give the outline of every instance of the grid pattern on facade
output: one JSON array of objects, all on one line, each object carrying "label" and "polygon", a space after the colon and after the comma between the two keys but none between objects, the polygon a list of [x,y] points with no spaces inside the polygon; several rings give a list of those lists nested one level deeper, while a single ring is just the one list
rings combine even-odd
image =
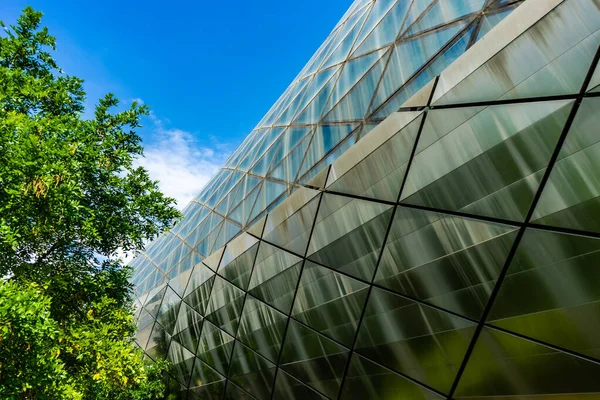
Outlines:
[{"label": "grid pattern on facade", "polygon": [[520,0],[357,0],[298,76],[257,126],[194,200],[183,211],[185,222],[149,245],[146,251],[134,263],[137,272],[133,279],[138,296],[142,296],[163,284],[225,244],[286,198],[295,188],[304,184],[359,140],[459,56],[520,4]]},{"label": "grid pattern on facade", "polygon": [[[150,358],[165,357],[175,363],[170,380],[173,395],[183,398],[247,399],[347,399],[351,398],[398,399],[588,399],[600,397],[600,286],[600,66],[600,0],[528,0],[468,51],[425,82],[361,140],[300,185],[293,186],[288,196],[240,234],[205,257],[172,253],[155,264],[176,265],[181,259],[194,267],[177,270],[168,281],[138,298],[139,327],[138,342]],[[348,16],[356,15],[361,2],[352,6]]]}]

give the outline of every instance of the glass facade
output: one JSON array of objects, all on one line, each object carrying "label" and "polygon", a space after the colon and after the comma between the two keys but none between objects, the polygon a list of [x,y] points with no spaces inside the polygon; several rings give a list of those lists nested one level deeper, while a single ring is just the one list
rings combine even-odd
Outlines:
[{"label": "glass facade", "polygon": [[167,357],[174,365],[167,378],[172,398],[191,399],[532,399],[600,399],[600,82],[600,0],[357,0],[291,85],[200,194],[184,209],[185,219],[133,260],[139,344],[150,361]]}]

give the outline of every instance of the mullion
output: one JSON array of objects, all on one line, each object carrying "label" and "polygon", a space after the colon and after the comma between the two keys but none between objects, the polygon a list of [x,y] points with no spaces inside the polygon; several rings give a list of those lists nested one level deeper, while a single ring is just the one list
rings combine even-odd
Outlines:
[{"label": "mullion", "polygon": [[496,281],[494,288],[491,293],[483,313],[471,340],[451,388],[446,399],[451,400],[458,386],[486,322],[510,266],[537,205],[559,156],[563,145],[567,137],[580,105],[583,100],[586,90],[592,77],[597,63],[600,56],[600,46],[597,50],[593,60],[569,114],[557,143],[539,185],[538,189],[525,218],[524,224],[520,229],[508,255],[504,265]]},{"label": "mullion", "polygon": [[[338,400],[341,399],[342,391],[350,367],[352,356],[355,351],[356,344],[367,309],[370,298],[379,266],[385,252],[386,244],[393,225],[398,206],[395,204],[382,243],[381,249],[374,269],[367,293],[365,302],[359,318],[347,362],[342,378],[342,380],[338,394]],[[417,148],[427,116],[428,111],[427,109],[423,112],[420,124],[406,168],[402,182],[397,196],[396,203],[399,202],[410,171],[411,166],[415,156]],[[439,77],[436,77],[427,104],[429,105],[436,88]]]},{"label": "mullion", "polygon": [[[240,325],[241,319],[243,315],[246,304],[248,294],[247,290],[241,289],[244,291],[244,295],[242,308],[239,316],[240,320],[237,327],[235,332],[232,349],[230,353],[229,360],[229,365],[226,377],[226,381],[224,390],[223,395],[223,399],[225,399],[227,386],[229,382],[229,375],[231,374],[232,364],[233,364],[232,359],[233,355],[237,342],[239,342],[237,338],[239,334]],[[250,282],[250,280],[253,274],[260,248],[261,242],[260,240],[257,244],[257,247],[249,277],[248,285]],[[261,237],[264,231],[266,224],[262,227]],[[232,262],[238,259],[243,253],[232,261]],[[229,281],[223,277],[228,283]],[[236,287],[238,285],[233,285]],[[223,257],[225,250],[222,256]],[[219,270],[219,268],[216,269]]]},{"label": "mullion", "polygon": [[[272,387],[271,390],[271,399],[273,399],[278,374],[286,338],[294,306],[300,286],[302,276],[307,260],[303,257],[302,264],[298,275],[298,279],[291,304],[288,318],[282,335],[282,339],[276,364],[276,369]],[[308,238],[304,256],[306,255],[307,254],[314,230],[324,194],[321,194],[319,198],[310,233]],[[328,168],[327,177],[328,178],[330,171]]]}]

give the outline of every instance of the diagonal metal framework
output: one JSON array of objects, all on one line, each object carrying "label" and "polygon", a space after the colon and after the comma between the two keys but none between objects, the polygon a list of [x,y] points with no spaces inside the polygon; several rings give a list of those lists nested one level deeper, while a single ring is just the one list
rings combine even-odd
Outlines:
[{"label": "diagonal metal framework", "polygon": [[306,67],[198,197],[186,208],[184,221],[134,260],[138,316],[138,342],[150,360],[165,356],[175,364],[169,379],[172,395],[182,398],[405,398],[409,399],[518,398],[593,398],[600,395],[597,378],[600,368],[598,263],[600,259],[600,136],[598,132],[600,98],[600,4],[597,0],[459,1],[377,1],[356,1]]}]

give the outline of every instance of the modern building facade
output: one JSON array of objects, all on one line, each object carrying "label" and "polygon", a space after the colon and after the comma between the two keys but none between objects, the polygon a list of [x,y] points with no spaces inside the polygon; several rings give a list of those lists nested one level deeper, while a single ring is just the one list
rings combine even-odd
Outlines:
[{"label": "modern building facade", "polygon": [[139,344],[149,359],[168,358],[174,365],[169,379],[172,399],[476,399],[600,400],[600,66],[600,0],[357,0],[283,95],[198,196],[185,209],[183,222],[148,246],[134,261]]}]

